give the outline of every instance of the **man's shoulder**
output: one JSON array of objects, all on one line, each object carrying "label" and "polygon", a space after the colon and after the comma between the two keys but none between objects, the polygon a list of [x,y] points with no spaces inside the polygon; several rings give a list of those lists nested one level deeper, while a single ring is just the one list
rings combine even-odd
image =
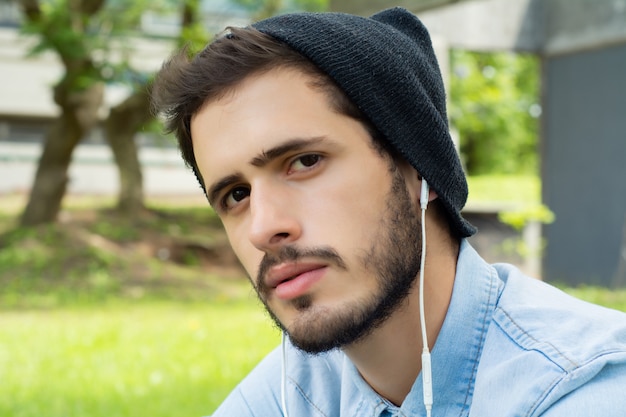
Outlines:
[{"label": "man's shoulder", "polygon": [[[280,346],[268,354],[237,386],[216,412],[215,416],[257,416],[280,415],[281,405],[281,377],[283,366],[286,366],[286,385],[287,399],[290,410],[312,416],[318,415],[316,409],[321,404],[333,403],[333,396],[340,395],[342,375],[345,355],[339,350],[317,355],[310,355],[298,350],[288,343],[285,359]],[[310,397],[313,395],[321,396],[321,400]],[[335,403],[339,404],[339,398]]]},{"label": "man's shoulder", "polygon": [[626,352],[626,313],[596,305],[576,298],[551,285],[536,279],[527,277],[517,270],[497,265],[496,268],[504,280],[505,285],[498,301],[494,315],[494,322],[524,349],[536,349],[541,351],[565,370],[569,370],[600,356]]},{"label": "man's shoulder", "polygon": [[[478,372],[473,408],[481,412],[484,408],[497,409],[501,405],[501,415],[506,417],[508,409],[523,410],[526,415],[539,415],[556,409],[565,410],[570,413],[553,415],[580,415],[577,408],[582,404],[600,409],[605,402],[623,413],[626,407],[626,401],[622,399],[610,399],[616,388],[626,386],[626,314],[579,300],[548,284],[525,276],[515,269],[504,265],[495,265],[504,284],[493,315],[493,319],[486,338]],[[494,398],[498,398],[503,403],[499,405]],[[599,415],[592,412],[585,415]]]}]

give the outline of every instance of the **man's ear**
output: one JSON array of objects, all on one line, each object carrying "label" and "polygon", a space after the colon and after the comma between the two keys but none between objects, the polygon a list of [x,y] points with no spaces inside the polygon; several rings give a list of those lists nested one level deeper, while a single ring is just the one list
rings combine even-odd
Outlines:
[{"label": "man's ear", "polygon": [[405,184],[408,192],[412,201],[419,203],[420,194],[421,186],[421,177],[414,167],[405,160],[396,161],[396,165],[401,174],[404,179]]},{"label": "man's ear", "polygon": [[[406,161],[400,161],[397,165],[405,180],[406,185],[412,201],[414,201],[419,205],[421,190],[422,177],[420,173],[410,164]],[[429,203],[439,197],[436,192],[430,186],[429,191]]]},{"label": "man's ear", "polygon": [[[428,201],[429,203],[438,198],[438,196],[437,192],[433,190],[433,189],[429,184],[428,189]],[[420,186],[420,192],[421,190],[421,186],[423,179],[423,178],[418,172],[418,179]]]}]

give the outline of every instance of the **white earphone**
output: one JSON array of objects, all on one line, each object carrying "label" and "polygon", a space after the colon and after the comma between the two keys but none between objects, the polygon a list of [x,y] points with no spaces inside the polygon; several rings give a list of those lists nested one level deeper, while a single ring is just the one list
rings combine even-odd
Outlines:
[{"label": "white earphone", "polygon": [[286,382],[287,355],[286,350],[286,331],[283,331],[281,341],[282,354],[281,379],[281,406],[284,417],[288,417],[287,408],[286,401],[287,403]]},{"label": "white earphone", "polygon": [[420,324],[422,335],[423,349],[421,358],[422,362],[423,399],[426,410],[427,417],[430,417],[433,403],[432,375],[431,362],[431,356],[429,350],[427,336],[425,317],[424,300],[424,276],[426,252],[426,239],[425,216],[426,209],[429,201],[429,187],[426,180],[422,178],[421,186],[420,201],[421,217],[422,241],[421,262],[420,266],[419,289]]}]

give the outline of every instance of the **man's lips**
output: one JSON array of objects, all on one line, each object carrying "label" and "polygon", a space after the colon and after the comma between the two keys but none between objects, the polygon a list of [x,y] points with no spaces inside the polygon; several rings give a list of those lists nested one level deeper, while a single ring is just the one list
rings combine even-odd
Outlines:
[{"label": "man's lips", "polygon": [[277,297],[283,299],[292,299],[302,295],[315,283],[323,276],[326,270],[326,264],[318,263],[308,263],[283,263],[270,268],[267,275],[266,284],[268,288],[274,289]]}]

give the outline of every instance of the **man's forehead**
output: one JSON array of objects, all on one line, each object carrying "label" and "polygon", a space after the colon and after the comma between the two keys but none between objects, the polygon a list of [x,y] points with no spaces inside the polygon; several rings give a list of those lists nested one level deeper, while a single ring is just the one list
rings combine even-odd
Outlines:
[{"label": "man's forehead", "polygon": [[334,114],[322,92],[310,86],[310,78],[301,72],[285,68],[258,74],[247,78],[238,85],[226,96],[207,102],[191,119],[192,142],[197,165],[208,187],[222,177],[232,175],[252,166],[261,167],[277,157],[289,151],[294,152],[312,143],[319,143],[322,137],[326,137],[329,115]]}]

